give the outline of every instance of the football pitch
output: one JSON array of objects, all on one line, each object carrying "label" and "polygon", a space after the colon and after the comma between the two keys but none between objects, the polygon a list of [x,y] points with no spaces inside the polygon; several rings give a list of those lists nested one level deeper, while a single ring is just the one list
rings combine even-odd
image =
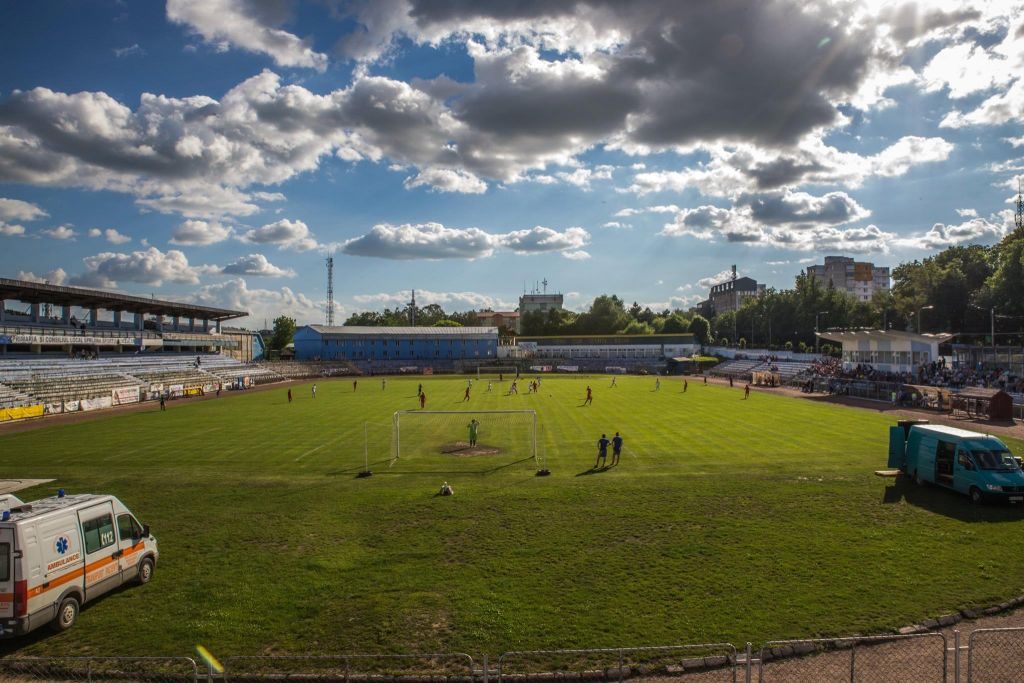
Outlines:
[{"label": "football pitch", "polygon": [[[506,384],[476,382],[470,402],[462,401],[466,378],[388,378],[386,391],[375,378],[319,382],[315,400],[307,383],[142,412],[111,414],[86,422],[0,436],[0,469],[5,477],[56,478],[57,482],[19,493],[27,501],[55,490],[116,494],[159,539],[161,556],[152,584],[115,593],[87,606],[72,631],[1,644],[0,652],[28,655],[188,655],[199,642],[220,656],[250,654],[459,651],[477,654],[526,649],[730,642],[880,632],[961,608],[991,605],[1024,592],[1024,508],[976,506],[948,492],[908,487],[872,474],[885,466],[890,419],[874,412],[759,392],[744,401],[742,389],[682,380],[630,377],[570,378],[546,378],[538,395],[505,396]],[[553,474],[537,478],[536,464],[514,445],[467,457],[441,451],[466,437],[465,425],[475,410],[537,411],[539,448]],[[422,380],[430,410],[466,410],[466,418],[437,420],[436,438],[416,431],[423,450],[391,462],[392,413],[417,408],[416,387]],[[620,465],[595,472],[596,441],[621,431],[626,447]],[[482,445],[511,429],[500,417],[478,414]],[[372,478],[356,478],[364,463],[364,428]],[[454,497],[435,496],[443,480],[454,486]],[[594,388],[593,406],[582,406],[587,383]],[[1024,443],[1007,440],[1016,455],[1024,454]]]}]

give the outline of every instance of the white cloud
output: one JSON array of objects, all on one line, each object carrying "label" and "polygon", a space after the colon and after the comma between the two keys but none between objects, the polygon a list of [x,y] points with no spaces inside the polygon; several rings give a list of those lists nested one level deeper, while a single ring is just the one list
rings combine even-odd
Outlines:
[{"label": "white cloud", "polygon": [[216,221],[186,220],[175,228],[170,241],[171,244],[201,246],[219,243],[229,238],[234,233],[232,228]]},{"label": "white cloud", "polygon": [[611,179],[614,167],[609,165],[600,165],[592,169],[582,167],[577,168],[570,172],[561,172],[555,173],[556,177],[569,184],[574,185],[582,189],[587,190],[591,189],[591,183],[596,180],[606,180]]},{"label": "white cloud", "polygon": [[102,230],[98,228],[92,228],[88,230],[88,236],[93,238],[100,237],[104,237],[109,243],[117,245],[124,244],[132,241],[132,238],[119,232],[115,229],[109,228]]},{"label": "white cloud", "polygon": [[905,136],[876,154],[864,156],[851,152],[844,152],[825,144],[818,135],[805,137],[792,151],[784,153],[747,144],[733,145],[712,145],[704,148],[711,158],[709,162],[679,171],[652,171],[636,174],[631,185],[619,191],[642,195],[664,191],[681,192],[692,187],[705,196],[735,198],[745,193],[790,188],[806,183],[823,184],[837,184],[849,188],[857,188],[869,177],[897,177],[905,174],[915,165],[945,161],[953,150],[952,144],[938,137]]},{"label": "white cloud", "polygon": [[[204,286],[198,289],[190,299],[197,304],[250,312],[250,324],[262,325],[264,320],[269,321],[281,315],[287,315],[296,319],[298,325],[322,323],[325,316],[326,302],[319,304],[303,294],[286,287],[278,289],[251,289],[244,278],[231,278],[224,282]],[[336,315],[344,313],[344,308],[336,305]]]},{"label": "white cloud", "polygon": [[[708,289],[713,286],[727,281],[732,278],[732,273],[731,269],[725,269],[713,275],[700,278],[697,283],[697,286],[702,289]],[[743,276],[742,272],[738,268],[737,273],[737,277]]]},{"label": "white cloud", "polygon": [[[534,228],[514,231],[501,236],[501,244],[519,254],[538,253],[555,251],[572,250],[577,251],[589,242],[590,235],[587,231],[579,227],[570,227],[562,233],[542,226],[535,226]],[[574,258],[588,258],[588,256],[577,256]]]},{"label": "white cloud", "polygon": [[633,227],[631,224],[618,221],[609,221],[602,225],[603,228],[614,229],[620,229],[627,230]]},{"label": "white cloud", "polygon": [[313,50],[309,42],[279,28],[288,18],[285,12],[280,11],[284,4],[271,2],[247,3],[240,0],[168,0],[166,6],[167,16],[170,21],[187,25],[220,51],[222,46],[229,45],[236,46],[248,51],[267,54],[280,66],[311,68],[322,72],[327,68],[328,56]]},{"label": "white cloud", "polygon": [[447,193],[482,194],[487,191],[487,184],[474,175],[465,171],[451,169],[429,168],[412,177],[406,178],[402,185],[407,189],[411,189],[422,186],[427,186],[436,191]]},{"label": "white cloud", "polygon": [[1024,136],[1019,137],[1011,138],[1004,138],[1004,140],[1010,144],[1015,148],[1024,146]]},{"label": "white cloud", "polygon": [[36,205],[25,201],[0,197],[0,221],[20,220],[25,221],[31,221],[48,216],[47,212]]},{"label": "white cloud", "polygon": [[958,225],[952,225],[936,223],[924,234],[897,239],[896,243],[902,246],[921,249],[934,250],[939,250],[962,244],[985,243],[993,243],[999,241],[1006,235],[1008,227],[1005,223],[998,223],[982,218],[975,217]]},{"label": "white cloud", "polygon": [[233,262],[223,267],[220,272],[227,275],[243,275],[265,277],[293,277],[297,274],[292,269],[284,269],[274,266],[263,254],[251,254],[240,257]]},{"label": "white cloud", "polygon": [[686,296],[670,296],[667,300],[663,301],[643,302],[639,304],[643,307],[650,308],[652,311],[659,312],[666,310],[687,310],[704,299],[703,295],[698,294]]},{"label": "white cloud", "polygon": [[25,228],[23,226],[16,224],[10,224],[0,221],[0,236],[24,236],[26,232]]},{"label": "white cloud", "polygon": [[562,251],[561,254],[564,258],[571,260],[586,260],[592,257],[587,251],[581,250],[575,250],[573,251]]},{"label": "white cloud", "polygon": [[[489,233],[479,228],[449,228],[437,223],[391,225],[385,223],[376,225],[366,234],[349,240],[342,245],[342,251],[351,255],[403,260],[420,259],[473,259],[490,257],[498,248],[507,248],[518,254],[577,251],[589,242],[589,232],[576,226],[561,232],[541,226],[505,233]],[[587,258],[577,252],[567,258]]]},{"label": "white cloud", "polygon": [[[436,292],[429,290],[416,289],[417,304],[421,306],[435,304],[442,306],[447,311],[478,310],[484,309],[501,310],[509,310],[515,307],[516,303],[493,296],[472,291],[450,292]],[[379,309],[386,307],[404,306],[411,299],[411,293],[408,289],[397,292],[353,295],[352,299],[357,303]]]},{"label": "white cloud", "polygon": [[55,285],[63,285],[67,279],[67,274],[61,267],[54,270],[38,275],[30,271],[18,271],[16,279],[32,282],[41,283],[47,283]]},{"label": "white cloud", "polygon": [[499,237],[477,228],[448,228],[438,223],[392,225],[384,223],[376,225],[367,233],[344,243],[341,251],[351,255],[403,260],[416,259],[446,259],[451,258],[468,259],[485,258],[492,255],[500,243]]},{"label": "white cloud", "polygon": [[959,216],[969,218],[977,218],[978,214],[977,210],[972,208],[963,208],[961,209],[957,209],[956,211]]},{"label": "white cloud", "polygon": [[280,249],[302,252],[317,249],[319,245],[305,223],[299,220],[283,219],[258,228],[250,229],[240,236],[241,241],[252,244],[274,244]]},{"label": "white cloud", "polygon": [[51,238],[58,240],[72,240],[78,233],[67,225],[62,225],[55,228],[40,230],[41,233]]},{"label": "white cloud", "polygon": [[134,56],[142,56],[146,54],[146,52],[137,42],[127,47],[113,49],[114,55],[118,58],[124,58]]},{"label": "white cloud", "polygon": [[200,275],[219,271],[215,266],[191,266],[185,254],[177,250],[162,252],[154,246],[145,250],[128,253],[105,252],[83,258],[87,271],[72,278],[73,283],[97,287],[116,287],[118,282],[131,282],[154,285],[161,285],[164,281],[188,284],[198,284]]}]

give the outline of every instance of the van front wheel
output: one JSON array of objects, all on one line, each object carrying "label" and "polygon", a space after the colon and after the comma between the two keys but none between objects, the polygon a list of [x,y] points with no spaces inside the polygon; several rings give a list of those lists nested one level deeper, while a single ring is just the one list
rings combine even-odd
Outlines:
[{"label": "van front wheel", "polygon": [[152,578],[154,568],[154,564],[151,558],[146,558],[140,563],[138,571],[138,584],[147,584]]},{"label": "van front wheel", "polygon": [[68,630],[76,623],[79,610],[79,603],[77,599],[73,597],[66,597],[60,604],[55,618],[51,624],[54,631],[61,632]]},{"label": "van front wheel", "polygon": [[971,487],[969,493],[972,503],[976,504],[980,504],[983,500],[982,491],[976,487]]}]

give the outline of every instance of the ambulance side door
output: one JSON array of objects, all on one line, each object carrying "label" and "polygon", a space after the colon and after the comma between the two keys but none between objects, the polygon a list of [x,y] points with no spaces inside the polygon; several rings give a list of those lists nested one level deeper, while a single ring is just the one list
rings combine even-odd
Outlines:
[{"label": "ambulance side door", "polygon": [[0,528],[0,619],[8,619],[14,617],[14,583],[15,579],[13,558],[14,552],[14,530],[11,526],[6,528]]},{"label": "ambulance side door", "polygon": [[145,548],[141,525],[129,512],[121,512],[117,514],[118,546],[121,553],[119,559],[122,582],[128,582],[134,580],[138,574],[138,567],[142,552]]},{"label": "ambulance side door", "polygon": [[115,521],[112,503],[108,501],[80,510],[78,514],[81,527],[86,566],[85,571],[85,599],[88,601],[122,584],[119,560],[121,554],[116,538]]}]

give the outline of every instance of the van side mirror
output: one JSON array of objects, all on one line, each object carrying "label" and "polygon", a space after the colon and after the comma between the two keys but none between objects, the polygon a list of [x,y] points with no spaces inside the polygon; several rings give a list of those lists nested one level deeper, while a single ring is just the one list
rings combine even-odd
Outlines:
[{"label": "van side mirror", "polygon": [[148,524],[144,524],[142,528],[142,537],[147,539],[150,535],[150,528]]}]

